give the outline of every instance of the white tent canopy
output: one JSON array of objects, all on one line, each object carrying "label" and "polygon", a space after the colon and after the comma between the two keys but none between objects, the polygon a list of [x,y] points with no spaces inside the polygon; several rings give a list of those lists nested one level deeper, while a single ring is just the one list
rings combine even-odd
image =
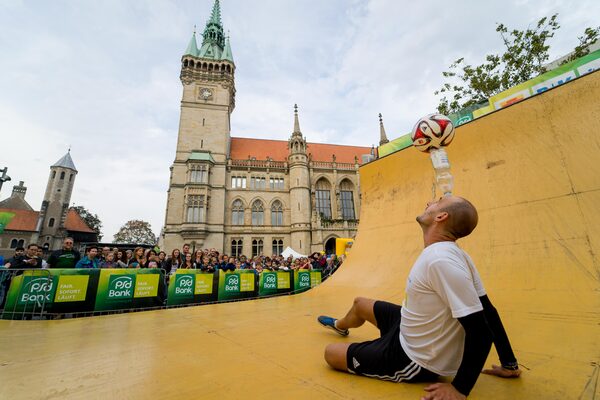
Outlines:
[{"label": "white tent canopy", "polygon": [[281,254],[282,256],[286,258],[290,256],[290,255],[294,257],[294,258],[298,258],[307,257],[306,255],[303,255],[297,252],[290,247],[288,246]]}]

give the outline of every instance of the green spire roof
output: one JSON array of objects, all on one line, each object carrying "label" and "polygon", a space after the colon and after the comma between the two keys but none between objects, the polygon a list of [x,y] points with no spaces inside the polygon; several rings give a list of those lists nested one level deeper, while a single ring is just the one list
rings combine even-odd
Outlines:
[{"label": "green spire roof", "polygon": [[196,34],[195,29],[192,36],[192,37],[184,54],[185,55],[191,55],[197,57],[199,53],[197,46],[196,38]]},{"label": "green spire roof", "polygon": [[230,44],[229,35],[228,37],[227,35],[225,48],[220,59],[229,61],[233,63],[233,58]]},{"label": "green spire roof", "polygon": [[219,0],[215,0],[215,1],[209,22],[213,23],[217,25],[222,25],[221,21],[221,17],[220,6]]}]

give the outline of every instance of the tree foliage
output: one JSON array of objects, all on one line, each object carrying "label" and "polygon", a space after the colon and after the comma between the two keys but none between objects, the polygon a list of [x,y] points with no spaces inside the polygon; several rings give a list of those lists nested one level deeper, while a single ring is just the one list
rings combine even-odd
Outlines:
[{"label": "tree foliage", "polygon": [[157,242],[157,238],[154,234],[149,223],[141,220],[130,220],[124,224],[114,236],[113,243],[125,243],[138,244],[155,245]]},{"label": "tree foliage", "polygon": [[102,223],[97,215],[92,213],[83,206],[74,206],[70,208],[75,210],[86,223],[90,228],[96,232],[98,237],[98,241],[101,241],[103,235],[101,231],[102,227]]},{"label": "tree foliage", "polygon": [[[446,115],[484,102],[490,97],[530,79],[547,71],[545,65],[548,61],[549,40],[560,27],[558,20],[558,13],[548,17],[541,18],[534,28],[529,28],[525,30],[509,29],[503,24],[497,24],[496,30],[500,35],[505,47],[504,53],[499,55],[493,54],[485,56],[485,62],[480,65],[474,66],[467,64],[464,58],[460,58],[451,64],[448,71],[441,73],[447,80],[435,94],[444,96],[440,99],[438,107],[439,112]],[[573,52],[564,62],[568,62],[589,53],[589,46],[597,40],[600,32],[600,27],[585,29],[583,36],[578,38],[580,42]]]}]

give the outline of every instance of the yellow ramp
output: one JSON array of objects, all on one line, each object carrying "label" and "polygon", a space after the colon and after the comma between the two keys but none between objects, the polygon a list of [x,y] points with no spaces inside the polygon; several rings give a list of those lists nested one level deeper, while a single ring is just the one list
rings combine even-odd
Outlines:
[{"label": "yellow ramp", "polygon": [[[314,399],[418,399],[424,386],[383,382],[331,371],[322,360],[323,347],[330,342],[368,340],[377,335],[373,328],[360,328],[344,339],[318,326],[314,319],[321,313],[341,316],[355,296],[362,295],[401,302],[407,273],[422,247],[420,230],[414,219],[431,195],[432,172],[428,156],[409,148],[361,168],[362,210],[360,230],[348,260],[333,278],[307,294],[254,301],[59,321],[0,321],[0,398],[68,399],[99,398],[110,399],[283,398]],[[456,182],[456,193],[472,200],[480,212],[480,224],[471,237],[460,242],[477,263],[490,297],[500,311],[519,361],[527,368],[520,380],[507,380],[481,375],[470,399],[599,399],[600,301],[600,73],[596,73],[459,128],[449,153]],[[491,353],[488,363],[496,362],[496,355]]]}]

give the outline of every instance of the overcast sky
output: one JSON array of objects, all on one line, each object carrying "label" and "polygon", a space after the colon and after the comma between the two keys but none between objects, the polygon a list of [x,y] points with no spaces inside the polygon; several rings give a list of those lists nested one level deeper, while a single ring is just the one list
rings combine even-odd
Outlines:
[{"label": "overcast sky", "polygon": [[[23,180],[28,188],[26,199],[36,210],[40,208],[51,164],[63,156],[71,145],[71,155],[79,172],[71,202],[98,214],[103,223],[104,240],[110,240],[122,224],[131,219],[147,220],[158,235],[164,221],[170,166],[174,158],[182,90],[179,79],[180,61],[196,24],[202,32],[214,0],[164,1],[160,0],[44,1],[0,0],[0,168],[8,166],[12,181],[3,186],[0,199],[10,196],[13,183]],[[278,139],[287,139],[293,129],[293,103],[298,103],[302,130],[309,141],[370,146],[379,142],[378,113],[382,112],[388,136],[393,139],[408,132],[419,117],[435,110],[437,102],[433,92],[442,85],[441,74],[454,59],[465,56],[470,63],[481,62],[486,54],[500,52],[503,46],[495,28],[497,21],[522,30],[540,18],[557,12],[562,27],[551,41],[551,60],[572,51],[585,27],[599,25],[600,1],[537,1],[519,0],[485,1],[313,0],[221,0],[224,29],[230,32],[232,50],[236,66],[236,107],[232,117],[232,136]]]}]

